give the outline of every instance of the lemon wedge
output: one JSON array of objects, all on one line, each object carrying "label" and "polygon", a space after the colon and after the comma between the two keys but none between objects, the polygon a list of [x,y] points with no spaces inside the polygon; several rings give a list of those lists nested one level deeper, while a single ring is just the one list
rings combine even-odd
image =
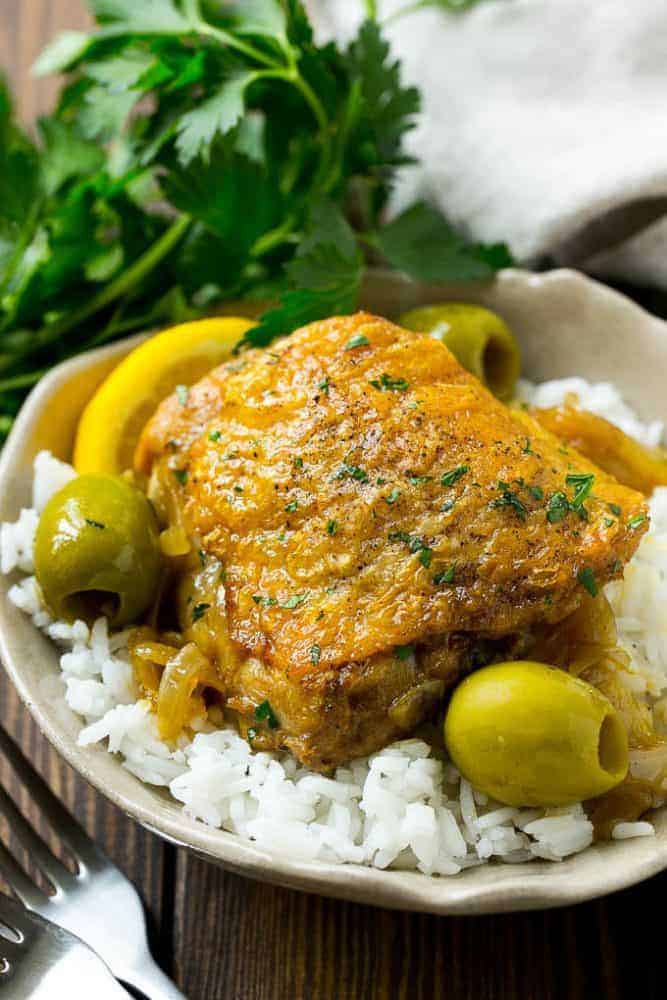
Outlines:
[{"label": "lemon wedge", "polygon": [[255,323],[247,318],[223,316],[182,324],[159,333],[135,349],[115,368],[98,389],[84,410],[78,426],[73,459],[78,474],[119,474],[132,467],[134,450],[143,427],[161,401],[180,385],[190,386],[212,368],[227,359],[240,339]]}]

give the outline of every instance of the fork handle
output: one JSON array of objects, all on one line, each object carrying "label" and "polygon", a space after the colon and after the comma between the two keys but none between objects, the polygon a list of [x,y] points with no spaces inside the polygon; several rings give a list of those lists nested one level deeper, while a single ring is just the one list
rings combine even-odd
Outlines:
[{"label": "fork handle", "polygon": [[188,1000],[185,996],[154,961],[150,955],[146,954],[139,962],[133,965],[131,969],[123,970],[116,970],[116,974],[121,981],[139,991],[148,1000]]}]

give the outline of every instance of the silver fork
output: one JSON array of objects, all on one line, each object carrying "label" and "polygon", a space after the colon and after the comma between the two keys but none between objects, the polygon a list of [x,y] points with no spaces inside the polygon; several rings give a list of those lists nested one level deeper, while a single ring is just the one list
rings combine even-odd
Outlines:
[{"label": "silver fork", "polygon": [[77,998],[90,998],[92,989],[96,1000],[127,1000],[128,995],[118,984],[101,958],[75,936],[52,923],[28,911],[20,904],[0,893],[0,987],[11,987],[11,1000],[53,1000],[60,997]]},{"label": "silver fork", "polygon": [[97,846],[51,791],[7,733],[0,726],[0,749],[61,842],[76,862],[78,871],[75,876],[56,858],[22,814],[6,791],[0,786],[0,810],[6,817],[17,838],[54,889],[54,895],[43,893],[27,875],[6,847],[0,841],[0,867],[15,894],[27,908],[73,933],[101,956],[118,980],[133,987],[151,1000],[185,1000],[184,996],[155,963],[149,951],[144,911],[135,887]]}]

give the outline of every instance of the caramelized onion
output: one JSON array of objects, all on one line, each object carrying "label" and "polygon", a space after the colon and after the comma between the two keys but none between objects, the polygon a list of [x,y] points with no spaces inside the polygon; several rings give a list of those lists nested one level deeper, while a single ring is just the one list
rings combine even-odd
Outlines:
[{"label": "caramelized onion", "polygon": [[204,701],[197,688],[205,686],[221,689],[221,683],[209,660],[203,655],[194,643],[189,643],[173,655],[165,667],[160,682],[157,698],[157,717],[158,727],[161,737],[165,739],[175,739],[186,726],[204,710]]}]

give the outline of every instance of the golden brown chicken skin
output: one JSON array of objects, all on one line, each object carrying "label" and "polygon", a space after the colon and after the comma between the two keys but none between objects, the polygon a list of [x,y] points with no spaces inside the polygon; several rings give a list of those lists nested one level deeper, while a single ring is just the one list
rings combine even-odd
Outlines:
[{"label": "golden brown chicken skin", "polygon": [[183,626],[194,600],[210,605],[198,627],[229,686],[228,705],[251,720],[256,705],[268,698],[279,725],[272,737],[312,766],[322,768],[375,749],[414,727],[462,667],[516,645],[536,623],[560,621],[594,590],[621,573],[647,526],[642,496],[616,482],[525,415],[513,413],[485,390],[439,342],[364,313],[311,324],[265,350],[253,350],[215,370],[190,390],[186,401],[166,399],[144,431],[136,456],[137,469],[152,474],[152,492],[172,497],[170,520],[180,520],[195,547],[225,570],[223,583],[190,567],[185,586],[193,591],[181,604]]}]

